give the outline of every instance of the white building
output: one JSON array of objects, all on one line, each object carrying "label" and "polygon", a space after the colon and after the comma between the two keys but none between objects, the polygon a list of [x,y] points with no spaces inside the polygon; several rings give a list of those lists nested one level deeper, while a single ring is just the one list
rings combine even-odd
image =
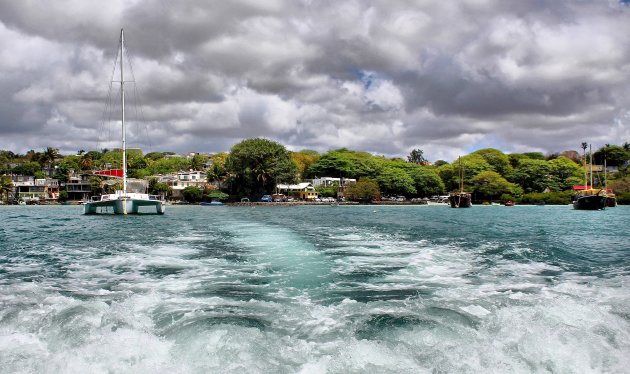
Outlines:
[{"label": "white building", "polygon": [[173,198],[182,198],[182,192],[186,187],[193,186],[203,189],[208,185],[206,174],[201,171],[194,171],[181,171],[176,174],[178,175],[167,175],[158,177],[158,182],[165,183],[172,188],[172,194]]},{"label": "white building", "polygon": [[344,197],[344,193],[348,185],[356,183],[356,179],[350,178],[343,178],[325,177],[314,179],[313,178],[312,183],[314,187],[337,187],[337,197]]},{"label": "white building", "polygon": [[352,183],[356,183],[356,179],[348,178],[321,177],[323,178],[312,179],[312,183],[314,187],[330,187],[335,186],[344,187],[348,184]]},{"label": "white building", "polygon": [[278,184],[275,189],[280,193],[290,196],[298,198],[302,200],[312,200],[317,198],[318,194],[312,184],[308,182],[305,182],[291,185],[287,184]]}]

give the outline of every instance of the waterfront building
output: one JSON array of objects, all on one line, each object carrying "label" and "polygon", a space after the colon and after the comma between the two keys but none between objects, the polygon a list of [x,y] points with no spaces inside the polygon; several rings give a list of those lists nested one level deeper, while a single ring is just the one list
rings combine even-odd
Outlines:
[{"label": "waterfront building", "polygon": [[167,184],[172,190],[172,197],[175,199],[182,199],[182,192],[186,187],[195,186],[201,189],[205,189],[209,184],[207,181],[206,173],[202,171],[195,171],[191,170],[189,171],[181,171],[176,174],[161,175],[148,177],[148,179],[153,178],[157,178],[158,182]]},{"label": "waterfront building", "polygon": [[304,182],[297,184],[277,184],[276,188],[277,192],[282,194],[303,200],[313,200],[317,198],[318,194],[312,184],[308,182]]},{"label": "waterfront building", "polygon": [[13,189],[11,193],[13,199],[25,201],[36,201],[50,199],[57,199],[59,191],[59,183],[57,179],[47,178],[36,178],[32,176],[10,175],[9,177],[13,184]]},{"label": "waterfront building", "polygon": [[337,197],[344,197],[345,189],[351,184],[355,184],[358,180],[351,178],[346,178],[324,177],[320,177],[322,178],[317,178],[310,180],[313,186],[317,188],[318,187],[337,187]]}]

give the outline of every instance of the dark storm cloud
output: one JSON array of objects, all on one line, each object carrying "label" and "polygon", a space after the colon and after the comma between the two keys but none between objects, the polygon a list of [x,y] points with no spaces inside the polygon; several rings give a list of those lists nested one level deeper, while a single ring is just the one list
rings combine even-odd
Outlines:
[{"label": "dark storm cloud", "polygon": [[616,143],[630,140],[630,7],[617,1],[599,2],[550,1],[512,2],[489,0],[420,3],[377,1],[200,1],[138,0],[99,2],[72,0],[51,2],[33,1],[0,2],[0,147],[21,151],[57,145],[68,151],[102,145],[104,134],[98,134],[120,27],[124,27],[142,105],[141,115],[150,129],[151,141],[132,128],[130,138],[139,146],[162,150],[189,151],[221,151],[245,137],[265,136],[287,144],[291,149],[314,148],[319,150],[346,147],[390,155],[404,155],[412,148],[422,148],[430,159],[450,159],[477,146],[498,146],[507,151],[538,150],[548,152],[574,148],[581,142]]}]

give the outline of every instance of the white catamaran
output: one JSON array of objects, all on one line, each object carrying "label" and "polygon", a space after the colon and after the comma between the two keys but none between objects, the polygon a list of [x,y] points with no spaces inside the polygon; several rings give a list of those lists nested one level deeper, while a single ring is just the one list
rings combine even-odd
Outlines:
[{"label": "white catamaran", "polygon": [[165,203],[159,196],[140,193],[128,192],[127,179],[126,141],[125,118],[125,113],[124,74],[123,70],[124,52],[124,33],[121,28],[120,39],[120,70],[121,104],[122,142],[122,170],[123,190],[116,190],[114,194],[104,194],[100,196],[95,196],[89,201],[84,204],[84,214],[109,213],[120,214],[124,215],[131,214],[138,214],[140,207],[155,207],[157,214],[164,214],[165,210]]}]

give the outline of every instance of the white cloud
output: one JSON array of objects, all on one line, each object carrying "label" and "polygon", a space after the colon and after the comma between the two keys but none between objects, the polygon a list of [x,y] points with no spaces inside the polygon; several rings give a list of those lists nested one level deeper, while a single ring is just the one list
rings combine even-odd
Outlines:
[{"label": "white cloud", "polygon": [[[40,3],[8,2],[0,3],[0,147],[21,151],[56,145],[68,150],[94,147],[102,137],[98,129],[120,28],[124,26],[143,106],[142,111],[151,129],[153,149],[184,151],[220,151],[246,137],[263,136],[281,141],[294,149],[311,148],[321,150],[344,147],[403,157],[413,148],[422,148],[429,159],[451,159],[477,145],[502,147],[506,151],[542,150],[548,152],[574,148],[583,140],[604,144],[629,141],[627,113],[630,103],[630,7],[613,1],[588,3],[567,1],[540,3],[469,0],[460,2],[396,3],[377,1],[259,1],[166,3],[158,0],[121,0],[100,4],[78,1]],[[137,144],[149,144],[138,136]]]}]

